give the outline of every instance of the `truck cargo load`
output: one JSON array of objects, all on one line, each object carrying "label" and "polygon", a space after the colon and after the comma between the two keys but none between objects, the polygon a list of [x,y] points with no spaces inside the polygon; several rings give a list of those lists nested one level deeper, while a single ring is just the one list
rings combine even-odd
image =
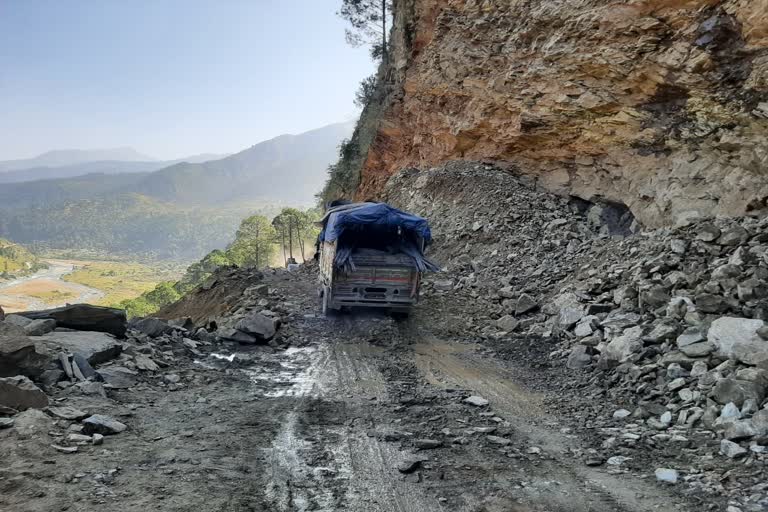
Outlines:
[{"label": "truck cargo load", "polygon": [[431,233],[427,220],[402,211],[383,203],[354,203],[330,208],[321,221],[323,228],[319,237],[320,280],[324,314],[348,306],[380,307],[403,313],[417,302],[422,271],[438,271],[439,267],[424,256],[424,249],[431,240]]}]

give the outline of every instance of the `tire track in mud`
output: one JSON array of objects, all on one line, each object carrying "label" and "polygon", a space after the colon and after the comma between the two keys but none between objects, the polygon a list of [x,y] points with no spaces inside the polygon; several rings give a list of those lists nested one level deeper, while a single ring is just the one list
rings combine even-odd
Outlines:
[{"label": "tire track in mud", "polygon": [[[555,459],[532,469],[542,481],[555,480],[556,484],[545,495],[536,492],[533,486],[527,490],[533,490],[529,498],[534,501],[543,500],[563,510],[574,511],[629,511],[648,512],[669,509],[672,497],[645,482],[609,474],[572,462],[573,456],[569,449],[578,446],[573,438],[554,430],[559,425],[541,410],[541,397],[526,391],[515,383],[510,371],[491,361],[478,357],[469,346],[437,340],[426,335],[422,342],[413,346],[416,365],[426,381],[433,385],[444,387],[457,386],[471,390],[489,400],[494,411],[503,416],[520,436],[532,445],[543,447]],[[686,510],[682,505],[674,510]]]},{"label": "tire track in mud", "polygon": [[270,474],[264,493],[266,501],[280,511],[332,510],[372,510],[386,512],[426,512],[443,509],[434,499],[425,499],[418,485],[403,481],[396,468],[403,458],[401,451],[369,435],[377,426],[376,404],[387,402],[387,391],[381,375],[372,361],[376,357],[375,350],[363,344],[329,343],[312,352],[314,359],[291,379],[296,383],[280,394],[293,398],[291,410],[283,414],[280,427],[269,448]]}]

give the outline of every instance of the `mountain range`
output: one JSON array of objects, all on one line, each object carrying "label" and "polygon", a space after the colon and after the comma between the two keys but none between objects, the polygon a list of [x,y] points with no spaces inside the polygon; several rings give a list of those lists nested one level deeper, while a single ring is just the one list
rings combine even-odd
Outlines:
[{"label": "mountain range", "polygon": [[99,251],[155,253],[171,257],[195,258],[227,242],[243,217],[256,212],[275,212],[281,206],[310,206],[326,179],[328,166],[336,160],[340,141],[351,135],[354,123],[338,123],[296,135],[281,135],[224,158],[199,162],[181,161],[154,171],[143,167],[158,163],[142,160],[76,162],[57,167],[38,167],[8,171],[29,177],[42,175],[41,169],[56,169],[61,173],[74,173],[84,169],[96,171],[52,179],[2,183],[0,187],[0,235],[16,242],[51,248],[89,247]]},{"label": "mountain range", "polygon": [[[140,154],[129,148],[124,149],[87,151],[79,150],[60,150],[48,152],[31,159],[6,161],[0,161],[0,183],[14,183],[44,179],[52,179],[73,177],[88,174],[111,174],[141,172],[150,172],[183,162],[196,163],[220,159],[229,155],[213,154],[201,154],[168,161],[157,160]],[[132,157],[142,157],[142,160],[133,160]]]}]

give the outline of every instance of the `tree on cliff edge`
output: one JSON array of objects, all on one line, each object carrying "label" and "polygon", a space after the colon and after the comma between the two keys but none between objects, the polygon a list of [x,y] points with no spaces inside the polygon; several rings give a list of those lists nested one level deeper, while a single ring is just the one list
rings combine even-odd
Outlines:
[{"label": "tree on cliff edge", "polygon": [[371,54],[374,59],[387,58],[388,54],[388,45],[387,34],[388,26],[387,21],[392,15],[392,5],[391,0],[342,0],[342,6],[337,15],[349,22],[352,28],[345,30],[347,42],[353,46],[371,45]]}]

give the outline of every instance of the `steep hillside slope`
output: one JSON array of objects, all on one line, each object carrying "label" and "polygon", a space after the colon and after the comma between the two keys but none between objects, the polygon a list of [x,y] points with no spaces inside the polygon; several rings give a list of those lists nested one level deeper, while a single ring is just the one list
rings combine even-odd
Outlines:
[{"label": "steep hillside slope", "polygon": [[395,52],[383,74],[388,90],[384,112],[362,169],[358,197],[378,196],[389,176],[403,168],[429,166],[456,159],[491,161],[536,177],[547,189],[591,200],[602,198],[626,204],[645,226],[657,226],[713,214],[735,215],[766,210],[768,179],[766,175],[768,120],[768,2],[736,0],[557,0],[476,1],[398,0],[392,41]]},{"label": "steep hillside slope", "polygon": [[129,190],[163,200],[191,202],[198,204],[216,204],[222,201],[253,200],[283,200],[298,204],[311,204],[315,194],[322,184],[327,167],[336,158],[338,144],[352,133],[352,123],[338,123],[297,135],[283,135],[261,143],[224,159],[196,164],[180,163],[149,175]]}]

